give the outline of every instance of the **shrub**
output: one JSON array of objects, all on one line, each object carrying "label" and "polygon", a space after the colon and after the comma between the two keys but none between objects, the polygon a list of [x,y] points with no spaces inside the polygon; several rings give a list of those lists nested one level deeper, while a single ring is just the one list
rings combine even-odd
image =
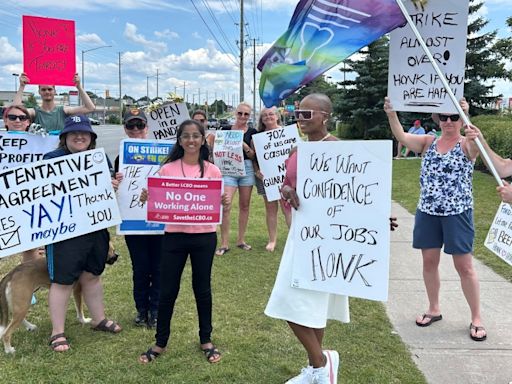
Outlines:
[{"label": "shrub", "polygon": [[[471,119],[471,122],[481,130],[489,146],[498,154],[504,158],[512,158],[512,117],[506,117],[490,115],[480,115]],[[486,169],[480,156],[477,160],[475,167],[481,170]]]}]

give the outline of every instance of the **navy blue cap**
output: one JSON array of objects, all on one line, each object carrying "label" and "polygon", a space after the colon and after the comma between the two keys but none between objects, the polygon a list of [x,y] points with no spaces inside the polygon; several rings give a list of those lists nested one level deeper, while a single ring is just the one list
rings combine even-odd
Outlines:
[{"label": "navy blue cap", "polygon": [[65,120],[64,129],[60,132],[59,137],[70,132],[88,132],[95,138],[97,138],[97,134],[93,130],[91,126],[90,120],[86,116],[82,115],[75,115],[71,116],[67,116]]}]

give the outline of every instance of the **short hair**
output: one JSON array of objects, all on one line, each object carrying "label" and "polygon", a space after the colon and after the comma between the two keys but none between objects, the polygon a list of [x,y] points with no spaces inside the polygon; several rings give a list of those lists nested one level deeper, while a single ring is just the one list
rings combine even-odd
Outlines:
[{"label": "short hair", "polygon": [[3,119],[6,126],[8,129],[8,124],[9,124],[7,116],[11,110],[16,109],[20,110],[21,111],[28,117],[29,125],[32,123],[32,119],[28,110],[24,105],[13,104],[5,108],[3,114]]},{"label": "short hair", "polygon": [[196,109],[198,110],[193,111],[192,116],[191,114],[192,117],[198,114],[203,116],[206,120],[207,118],[207,116],[205,111],[200,109]]}]

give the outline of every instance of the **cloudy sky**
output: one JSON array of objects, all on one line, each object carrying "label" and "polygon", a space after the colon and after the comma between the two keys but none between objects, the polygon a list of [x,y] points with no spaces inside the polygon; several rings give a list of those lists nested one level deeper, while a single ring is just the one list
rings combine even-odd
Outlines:
[{"label": "cloudy sky", "polygon": [[[12,74],[22,72],[21,14],[75,20],[76,33],[77,71],[81,72],[81,52],[91,50],[84,53],[85,83],[86,89],[102,95],[107,88],[112,96],[118,97],[118,53],[121,52],[122,72],[122,93],[139,98],[149,93],[150,98],[156,96],[156,75],[158,69],[158,87],[160,96],[170,91],[183,95],[183,90],[190,102],[199,100],[213,102],[216,96],[229,101],[238,97],[239,83],[238,58],[240,34],[240,0],[23,0],[3,0],[0,12],[0,90],[13,90],[16,78]],[[247,43],[245,51],[245,100],[253,101],[253,42],[256,42],[256,61],[286,29],[298,0],[244,0],[244,39]],[[498,29],[501,36],[510,36],[510,30],[504,27],[506,18],[511,15],[510,0],[486,0],[481,13],[491,22],[487,29]],[[511,83],[497,81],[496,91],[512,97]],[[338,70],[330,70],[331,80],[341,80]],[[35,86],[29,86],[27,90],[35,90]],[[109,47],[94,49],[103,46]]]}]

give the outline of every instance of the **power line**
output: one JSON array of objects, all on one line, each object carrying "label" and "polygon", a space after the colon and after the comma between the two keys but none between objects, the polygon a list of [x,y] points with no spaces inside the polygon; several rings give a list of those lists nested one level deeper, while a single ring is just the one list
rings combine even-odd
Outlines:
[{"label": "power line", "polygon": [[212,11],[206,0],[202,0],[203,3],[205,7],[208,11],[212,20],[219,30],[221,34],[221,35],[226,43],[232,54],[236,56],[235,50],[232,44],[225,34],[223,29],[220,25],[216,17]]}]

